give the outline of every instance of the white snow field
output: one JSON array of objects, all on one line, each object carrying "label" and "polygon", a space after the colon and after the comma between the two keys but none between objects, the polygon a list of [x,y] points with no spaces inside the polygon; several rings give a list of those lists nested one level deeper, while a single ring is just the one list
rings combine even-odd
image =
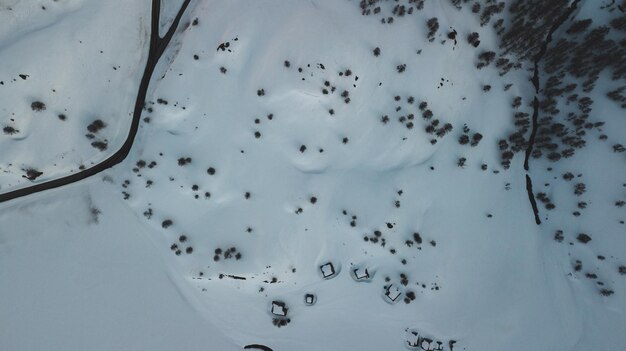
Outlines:
[{"label": "white snow field", "polygon": [[[119,148],[126,137],[137,90],[145,64],[150,21],[150,1],[90,1],[74,0],[48,1],[0,1],[0,123],[2,128],[11,127],[14,131],[1,133],[0,146],[3,156],[0,162],[0,189],[4,191],[24,187],[30,182],[23,177],[30,168],[43,173],[37,180],[44,181],[74,172],[103,160],[111,151]],[[43,110],[37,111],[30,107],[33,102],[44,103]],[[92,127],[93,132],[87,129],[96,120],[103,122],[103,128]]]},{"label": "white snow field", "polygon": [[[626,144],[624,109],[605,94],[626,84],[603,71],[589,96],[595,101],[589,119],[606,123],[588,131],[587,146],[556,162],[531,158],[528,174],[523,168],[524,152],[515,154],[508,169],[503,167],[498,142],[514,130],[513,113],[533,113],[532,61],[501,76],[494,64],[477,70],[478,53],[499,48],[498,35],[491,24],[482,27],[470,4],[456,9],[453,1],[399,1],[415,9],[409,14],[391,16],[395,1],[379,1],[382,12],[363,16],[358,1],[332,0],[293,1],[192,0],[170,45],[152,77],[140,127],[130,153],[123,163],[77,183],[0,203],[0,350],[239,350],[256,343],[274,350],[620,350],[626,345],[626,157],[612,145]],[[0,192],[43,183],[97,163],[116,151],[125,140],[149,44],[151,1],[0,1],[0,125],[18,130],[0,132]],[[582,0],[575,12],[575,19],[593,18],[597,26],[618,15],[617,6]],[[161,30],[170,24],[183,1],[164,1]],[[536,225],[526,186],[526,173],[532,178],[541,224]],[[427,21],[436,16],[439,26],[430,42]],[[472,31],[481,34],[478,49],[467,42]],[[34,180],[26,179],[28,168],[44,172]],[[559,38],[574,19],[570,19],[552,35]],[[106,125],[92,132],[87,129],[98,118]],[[612,30],[612,39],[624,41],[624,31]],[[558,102],[563,114],[578,107]],[[107,148],[101,151],[90,143],[106,140]],[[45,111],[30,106],[36,100],[46,104]],[[286,317],[282,313],[273,302],[286,304]],[[520,95],[520,107],[511,106]]]}]

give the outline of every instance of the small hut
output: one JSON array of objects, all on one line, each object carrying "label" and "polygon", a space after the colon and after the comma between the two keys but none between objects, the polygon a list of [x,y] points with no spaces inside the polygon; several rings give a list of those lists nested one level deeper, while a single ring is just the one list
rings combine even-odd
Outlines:
[{"label": "small hut", "polygon": [[354,280],[359,281],[366,281],[370,280],[371,277],[367,268],[361,267],[352,270]]},{"label": "small hut", "polygon": [[331,278],[336,275],[336,271],[335,268],[331,262],[327,262],[319,267],[322,275],[325,279]]},{"label": "small hut", "polygon": [[407,346],[411,349],[417,349],[421,340],[420,336],[418,331],[414,330],[408,330],[406,336],[406,340]]},{"label": "small hut", "polygon": [[422,335],[415,329],[408,329],[406,336],[406,344],[408,348],[412,350],[433,351],[443,351],[443,346],[442,342],[433,339]]},{"label": "small hut", "polygon": [[271,313],[275,316],[280,317],[285,317],[287,316],[288,308],[287,308],[285,303],[281,301],[272,301],[271,309]]},{"label": "small hut", "polygon": [[305,293],[304,301],[306,305],[310,306],[315,304],[316,300],[316,295],[311,293],[307,293],[306,295]]},{"label": "small hut", "polygon": [[384,295],[390,303],[396,303],[402,294],[401,290],[395,285],[394,284],[390,284],[385,290]]}]

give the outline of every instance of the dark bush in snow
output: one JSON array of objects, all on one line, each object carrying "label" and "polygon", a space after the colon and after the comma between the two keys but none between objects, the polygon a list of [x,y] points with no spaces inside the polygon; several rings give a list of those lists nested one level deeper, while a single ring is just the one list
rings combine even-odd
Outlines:
[{"label": "dark bush in snow", "polygon": [[472,33],[468,35],[467,40],[469,44],[475,47],[478,47],[480,43],[479,36],[480,35],[476,32],[472,32]]},{"label": "dark bush in snow", "polygon": [[491,51],[484,51],[486,52],[482,52],[479,56],[478,55],[479,61],[476,65],[477,68],[481,69],[484,67],[488,66],[495,58],[495,52]]},{"label": "dark bush in snow", "polygon": [[10,126],[6,126],[3,128],[3,132],[6,134],[11,135],[15,134],[19,132],[20,131]]},{"label": "dark bush in snow", "polygon": [[564,239],[563,231],[562,230],[558,230],[555,232],[554,239],[554,240],[558,242],[562,242]]},{"label": "dark bush in snow", "polygon": [[24,177],[32,181],[34,180],[43,174],[43,172],[41,172],[35,169],[31,168],[30,168],[26,170],[26,174]]},{"label": "dark bush in snow", "polygon": [[439,28],[438,18],[434,17],[430,18],[427,22],[427,26],[429,31],[427,36],[430,42],[431,40],[431,43],[434,39],[434,36]]},{"label": "dark bush in snow", "polygon": [[592,240],[590,236],[585,233],[581,233],[577,236],[577,240],[581,243],[585,244]]},{"label": "dark bush in snow", "polygon": [[608,289],[604,288],[600,290],[601,295],[606,296],[610,296],[614,294],[614,291],[610,289]]},{"label": "dark bush in snow", "polygon": [[591,25],[592,21],[592,19],[586,19],[584,20],[579,20],[572,23],[566,31],[566,33],[571,35],[580,33],[584,31]]},{"label": "dark bush in snow", "polygon": [[172,225],[173,223],[174,222],[170,219],[167,219],[162,222],[162,228],[166,229]]},{"label": "dark bush in snow", "polygon": [[96,141],[91,143],[91,146],[101,151],[105,151],[108,147],[108,145],[106,142],[100,141]]},{"label": "dark bush in snow", "polygon": [[578,196],[582,195],[586,190],[586,187],[584,183],[577,183],[575,186],[574,194]]},{"label": "dark bush in snow", "polygon": [[478,133],[474,133],[472,137],[471,147],[477,146],[482,139],[483,138],[482,134]]},{"label": "dark bush in snow", "polygon": [[97,119],[87,126],[87,130],[91,133],[96,133],[102,129],[103,129],[107,126],[106,125],[102,120],[98,119]]},{"label": "dark bush in snow", "polygon": [[501,13],[504,9],[505,8],[505,4],[506,3],[502,2],[495,4],[494,0],[493,3],[484,7],[480,17],[481,23],[480,21],[481,26],[483,26],[488,23],[493,15]]},{"label": "dark bush in snow", "polygon": [[192,162],[192,159],[189,157],[182,157],[177,160],[179,166],[184,166]]},{"label": "dark bush in snow", "polygon": [[46,106],[43,102],[39,101],[35,101],[31,103],[31,109],[38,112],[41,111],[46,110]]}]

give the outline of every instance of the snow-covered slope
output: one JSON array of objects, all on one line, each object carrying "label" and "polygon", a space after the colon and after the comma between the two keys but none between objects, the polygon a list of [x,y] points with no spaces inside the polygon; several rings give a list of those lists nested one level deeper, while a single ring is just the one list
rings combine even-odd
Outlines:
[{"label": "snow-covered slope", "polygon": [[150,9],[150,1],[26,1],[0,6],[0,128],[0,147],[3,156],[0,162],[0,187],[5,191],[27,186],[31,182],[24,177],[29,169],[44,173],[35,179],[39,182],[60,177],[101,161],[114,150],[120,147],[127,135],[138,86],[146,59]]},{"label": "snow-covered slope", "polygon": [[0,232],[0,293],[3,301],[0,305],[0,348],[4,350],[170,350],[175,349],[196,350],[207,349],[225,350],[238,349],[226,338],[211,332],[211,325],[194,311],[171,282],[168,268],[149,241],[152,232],[122,206],[118,198],[96,179],[88,183],[12,203],[10,212],[3,204],[0,220],[2,228]]},{"label": "snow-covered slope", "polygon": [[[171,46],[153,78],[137,138],[128,158],[121,165],[77,184],[0,204],[0,295],[0,348],[11,350],[39,349],[44,344],[54,349],[236,350],[253,343],[279,350],[403,350],[414,331],[446,350],[567,350],[608,349],[626,343],[624,206],[624,153],[613,152],[611,145],[626,142],[620,107],[604,95],[624,83],[602,75],[592,96],[596,102],[591,116],[607,123],[589,134],[588,146],[563,161],[532,160],[530,172],[536,194],[544,193],[551,201],[538,201],[541,225],[536,224],[527,191],[522,155],[515,155],[508,170],[503,167],[498,141],[513,130],[513,112],[533,113],[532,64],[527,62],[503,76],[494,64],[477,70],[478,54],[499,48],[499,38],[492,26],[482,26],[470,7],[454,8],[455,1],[400,2],[415,9],[402,16],[390,14],[395,3],[381,1],[382,12],[362,16],[358,1],[193,1]],[[19,169],[33,165],[47,170],[39,181],[70,171],[83,160],[95,162],[114,151],[126,135],[130,111],[146,50],[149,2],[134,2],[122,18],[113,2],[67,2],[57,10],[66,17],[21,19],[13,26],[24,33],[0,35],[0,57],[12,58],[7,77],[24,67],[43,71],[41,81],[5,79],[2,114],[16,111],[76,129],[63,131],[43,124],[21,141],[24,128],[14,122],[21,132],[0,138],[1,189],[26,185]],[[17,47],[32,47],[30,40],[46,40],[63,29],[21,29],[46,23],[70,30],[90,16],[96,21],[119,23],[128,40],[117,40],[113,32],[83,40],[88,50],[99,50],[98,38],[113,51],[102,67],[123,60],[126,73],[76,70],[78,76],[56,75],[36,59],[20,60]],[[75,119],[57,120],[49,102],[45,111],[35,113],[29,106],[39,90],[64,80],[76,90]],[[84,137],[88,110],[106,109],[109,150],[97,153]],[[602,24],[605,9],[586,1],[576,13],[576,19],[591,17]],[[95,95],[88,85],[116,78],[115,88]],[[180,1],[165,3],[163,26],[170,22]],[[272,301],[284,302],[288,319],[271,314]],[[395,303],[384,296],[390,285],[402,293]],[[67,144],[48,147],[49,140],[62,133]],[[368,269],[369,279],[355,280],[354,269]],[[60,153],[67,153],[63,167],[51,167]],[[480,35],[477,49],[466,38],[474,31]],[[586,193],[574,195],[575,184],[585,181]],[[429,34],[428,20],[437,17],[438,30]],[[332,263],[336,275],[325,279],[326,263]],[[305,303],[306,293],[317,297],[313,306]],[[609,142],[593,140],[605,131]],[[562,178],[568,171],[576,177],[570,181]]]}]

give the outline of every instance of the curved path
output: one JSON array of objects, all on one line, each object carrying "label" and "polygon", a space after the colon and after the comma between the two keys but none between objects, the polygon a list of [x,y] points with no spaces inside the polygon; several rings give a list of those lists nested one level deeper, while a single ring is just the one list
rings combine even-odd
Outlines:
[{"label": "curved path", "polygon": [[[101,162],[90,168],[74,174],[15,190],[0,194],[0,203],[39,192],[63,186],[79,181],[97,174],[122,162],[129,154],[136,136],[141,118],[141,114],[144,106],[148,87],[155,68],[170,42],[174,34],[177,29],[181,19],[191,0],[184,0],[173,22],[165,35],[162,38],[159,33],[160,21],[160,12],[161,0],[152,0],[151,19],[151,28],[149,53],[144,72],[139,87],[135,103],[132,123],[126,140],[119,150]],[[272,351],[272,349],[264,345],[258,344],[245,345],[244,349],[254,349],[268,351]],[[231,276],[236,279],[246,279],[241,277]]]},{"label": "curved path", "polygon": [[173,37],[183,15],[191,0],[184,0],[173,22],[165,35],[162,38],[159,33],[161,0],[152,0],[151,19],[151,28],[149,52],[148,57],[142,78],[139,87],[135,103],[132,122],[128,135],[124,143],[119,150],[101,162],[89,168],[77,173],[4,193],[0,194],[0,203],[39,192],[67,185],[95,175],[122,162],[128,155],[134,142],[139,125],[141,116],[145,101],[148,87],[155,68],[168,45]]},{"label": "curved path", "polygon": [[273,351],[272,349],[264,345],[258,344],[252,344],[244,346],[244,349],[256,349],[266,351]]},{"label": "curved path", "polygon": [[538,125],[539,101],[540,80],[539,77],[539,64],[546,52],[549,44],[552,40],[552,35],[571,15],[575,11],[580,0],[574,0],[566,11],[558,18],[549,31],[545,41],[541,45],[540,50],[534,58],[534,73],[531,80],[535,89],[535,96],[533,102],[532,126],[527,148],[525,152],[524,167],[526,174],[526,187],[530,203],[534,213],[535,221],[538,226],[541,222],[538,209],[532,188],[532,180],[529,174],[529,160],[534,146]]}]

